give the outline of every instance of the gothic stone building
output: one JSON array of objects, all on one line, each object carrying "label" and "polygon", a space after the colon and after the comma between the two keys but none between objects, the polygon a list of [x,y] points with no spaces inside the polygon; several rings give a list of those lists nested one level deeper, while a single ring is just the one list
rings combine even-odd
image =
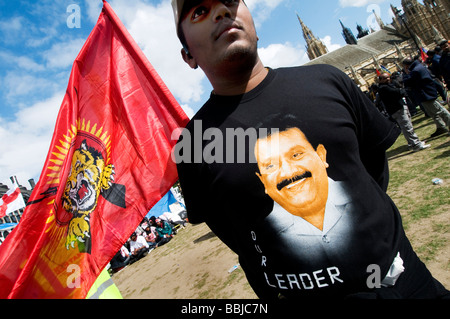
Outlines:
[{"label": "gothic stone building", "polygon": [[302,27],[303,35],[307,43],[307,51],[311,61],[305,64],[328,64],[333,65],[347,74],[365,91],[376,81],[377,73],[387,69],[393,72],[401,70],[401,61],[406,57],[417,55],[420,48],[433,49],[443,39],[450,39],[450,0],[424,0],[422,5],[416,0],[402,0],[403,12],[391,5],[394,16],[392,23],[387,25],[374,13],[380,27],[379,31],[368,34],[358,25],[358,39],[355,45],[355,38],[350,30],[341,23],[344,38],[348,44],[332,52],[328,52],[322,42],[316,38],[308,27],[298,18]]},{"label": "gothic stone building", "polygon": [[316,38],[312,31],[305,25],[297,13],[297,17],[300,23],[302,29],[303,35],[304,38],[307,44],[306,46],[307,54],[310,60],[312,60],[321,56],[328,53],[328,49],[327,48],[320,39]]},{"label": "gothic stone building", "polygon": [[398,32],[409,37],[412,34],[416,35],[426,46],[434,44],[440,40],[445,39],[450,39],[450,0],[424,0],[422,5],[416,0],[402,0],[403,14],[396,8],[392,6],[392,10],[395,16],[392,23]]}]

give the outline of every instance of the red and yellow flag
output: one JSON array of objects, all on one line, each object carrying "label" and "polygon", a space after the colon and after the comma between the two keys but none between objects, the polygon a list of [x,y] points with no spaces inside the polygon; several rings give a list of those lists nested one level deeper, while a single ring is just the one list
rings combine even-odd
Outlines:
[{"label": "red and yellow flag", "polygon": [[0,247],[0,298],[84,298],[97,277],[151,208],[170,188],[177,180],[177,171],[170,155],[176,139],[171,133],[187,124],[188,118],[106,1],[97,23],[74,62],[65,97],[62,102],[48,155],[39,181],[30,198],[20,223]]}]

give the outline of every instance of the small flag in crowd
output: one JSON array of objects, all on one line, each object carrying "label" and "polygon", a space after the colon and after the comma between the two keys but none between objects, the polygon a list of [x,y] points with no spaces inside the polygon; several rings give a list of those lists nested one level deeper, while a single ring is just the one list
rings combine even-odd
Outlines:
[{"label": "small flag in crowd", "polygon": [[423,62],[427,62],[426,61],[428,58],[427,52],[428,52],[425,48],[421,48],[421,58]]},{"label": "small flag in crowd", "polygon": [[10,214],[15,211],[19,210],[25,207],[25,203],[19,187],[15,182],[14,182],[12,186],[0,199],[0,218]]},{"label": "small flag in crowd", "polygon": [[392,74],[390,70],[389,72],[389,69],[388,69],[383,65],[380,66],[382,70],[383,71],[391,75]]},{"label": "small flag in crowd", "polygon": [[126,241],[154,204],[166,194],[178,178],[175,164],[170,156],[177,137],[171,136],[173,132],[187,124],[188,118],[106,1],[104,1],[102,11],[94,28],[74,62],[66,93],[59,112],[49,151],[39,181],[32,193],[19,224],[0,247],[0,298],[85,298],[93,284],[111,259]]}]

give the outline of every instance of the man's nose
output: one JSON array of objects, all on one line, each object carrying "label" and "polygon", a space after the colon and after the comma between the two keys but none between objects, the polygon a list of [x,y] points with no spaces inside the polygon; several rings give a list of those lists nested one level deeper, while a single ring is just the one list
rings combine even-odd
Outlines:
[{"label": "man's nose", "polygon": [[279,175],[281,178],[286,179],[291,178],[292,176],[293,169],[289,162],[283,159],[279,159],[280,162],[279,163],[280,166]]},{"label": "man's nose", "polygon": [[217,3],[214,7],[213,15],[212,16],[215,22],[218,22],[224,18],[231,18],[232,14],[230,8],[220,1],[217,1]]}]

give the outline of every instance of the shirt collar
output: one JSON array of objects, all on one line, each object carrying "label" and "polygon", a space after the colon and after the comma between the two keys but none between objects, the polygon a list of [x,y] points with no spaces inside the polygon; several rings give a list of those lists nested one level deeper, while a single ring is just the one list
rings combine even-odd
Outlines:
[{"label": "shirt collar", "polygon": [[276,231],[282,231],[294,225],[299,228],[299,234],[312,235],[324,235],[332,229],[341,218],[343,213],[345,213],[345,207],[351,200],[350,196],[343,186],[343,182],[336,182],[329,178],[329,193],[325,211],[324,223],[322,231],[311,224],[301,217],[295,216],[288,212],[277,203],[274,201],[274,207],[272,212],[269,216],[271,222],[273,222],[276,229]]}]

